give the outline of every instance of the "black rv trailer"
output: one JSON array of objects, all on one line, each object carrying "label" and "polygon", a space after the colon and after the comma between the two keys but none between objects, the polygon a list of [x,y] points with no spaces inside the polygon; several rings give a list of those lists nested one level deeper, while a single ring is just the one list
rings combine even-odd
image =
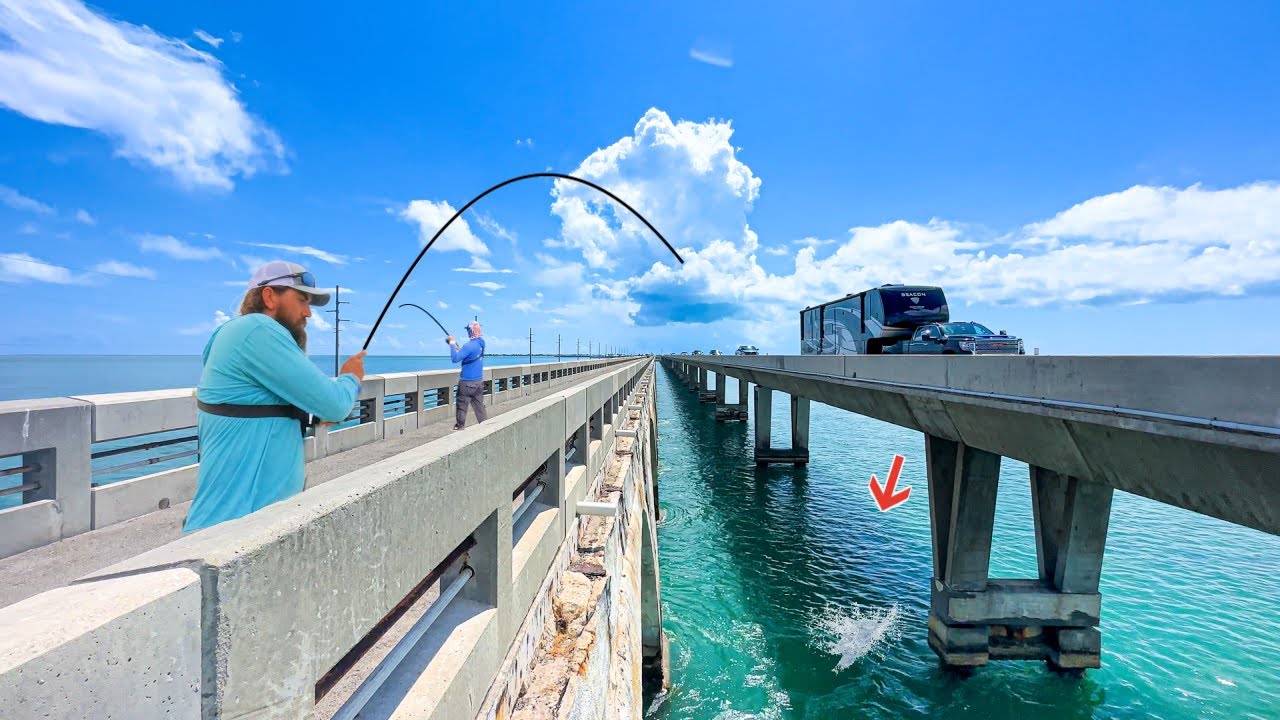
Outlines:
[{"label": "black rv trailer", "polygon": [[881,354],[887,346],[910,337],[916,327],[933,323],[945,323],[950,319],[945,295],[939,286],[909,286],[900,284],[881,286],[801,310],[801,354]]}]

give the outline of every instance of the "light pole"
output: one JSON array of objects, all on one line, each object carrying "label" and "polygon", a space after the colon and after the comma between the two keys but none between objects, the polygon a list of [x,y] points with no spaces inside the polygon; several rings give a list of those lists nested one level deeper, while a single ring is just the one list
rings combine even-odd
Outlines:
[{"label": "light pole", "polygon": [[338,377],[340,368],[339,364],[340,360],[340,345],[339,340],[341,323],[350,321],[341,319],[340,314],[341,305],[350,303],[340,300],[340,286],[335,286],[335,299],[334,308],[324,312],[335,314],[334,327],[335,340],[334,371],[334,376]]}]

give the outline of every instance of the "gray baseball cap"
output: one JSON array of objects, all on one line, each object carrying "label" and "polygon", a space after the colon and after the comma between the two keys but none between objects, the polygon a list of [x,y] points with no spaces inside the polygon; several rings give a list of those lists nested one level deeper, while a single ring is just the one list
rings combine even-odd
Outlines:
[{"label": "gray baseball cap", "polygon": [[324,306],[329,302],[330,294],[325,290],[316,288],[314,276],[298,264],[285,261],[274,261],[264,264],[255,271],[248,285],[249,290],[265,286],[276,287],[288,287],[310,296],[310,306]]}]

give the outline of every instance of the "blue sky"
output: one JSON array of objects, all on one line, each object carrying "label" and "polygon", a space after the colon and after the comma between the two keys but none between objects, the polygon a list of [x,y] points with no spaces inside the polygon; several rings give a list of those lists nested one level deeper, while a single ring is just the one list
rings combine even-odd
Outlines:
[{"label": "blue sky", "polygon": [[[885,282],[936,283],[947,289],[954,316],[1002,328],[1053,354],[1276,353],[1280,295],[1280,7],[1273,3],[1069,5],[984,4],[981,11],[915,3],[761,5],[660,3],[639,8],[586,3],[529,11],[517,3],[475,8],[405,6],[355,12],[349,4],[107,3],[0,1],[0,305],[5,317],[0,353],[198,353],[216,323],[233,313],[254,263],[278,257],[304,263],[325,284],[352,288],[344,346],[354,351],[422,243],[457,206],[506,176],[548,170],[578,174],[615,190],[653,221],[688,260],[682,267],[643,228],[582,189],[535,180],[486,198],[429,253],[397,301],[425,304],[455,328],[478,315],[495,350],[523,351],[532,327],[537,351],[554,352],[555,338],[654,352],[755,343],[768,352],[798,352],[798,309]],[[371,346],[379,354],[436,354],[444,347],[438,332],[418,312],[393,309]],[[333,339],[320,320],[312,323],[313,349],[330,348]]]}]

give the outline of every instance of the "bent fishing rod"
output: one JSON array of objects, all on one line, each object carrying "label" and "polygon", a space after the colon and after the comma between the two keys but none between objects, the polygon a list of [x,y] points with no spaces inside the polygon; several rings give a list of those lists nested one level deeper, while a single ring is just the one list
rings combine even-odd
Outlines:
[{"label": "bent fishing rod", "polygon": [[511,178],[492,186],[472,199],[464,205],[436,232],[418,255],[402,277],[380,313],[363,345],[362,350],[367,350],[383,319],[400,291],[411,274],[427,252],[452,223],[474,204],[491,193],[510,184],[534,178],[553,178],[575,182],[589,187],[607,196],[622,206],[642,222],[666,247],[682,265],[684,260],[675,249],[665,238],[645,217],[623,200],[607,189],[590,181],[567,174],[551,172],[540,172],[527,174]]},{"label": "bent fishing rod", "polygon": [[410,303],[400,304],[399,308],[408,307],[414,307],[422,311],[427,314],[447,336],[451,337],[454,335],[446,329],[433,314],[424,308],[416,304]]}]

